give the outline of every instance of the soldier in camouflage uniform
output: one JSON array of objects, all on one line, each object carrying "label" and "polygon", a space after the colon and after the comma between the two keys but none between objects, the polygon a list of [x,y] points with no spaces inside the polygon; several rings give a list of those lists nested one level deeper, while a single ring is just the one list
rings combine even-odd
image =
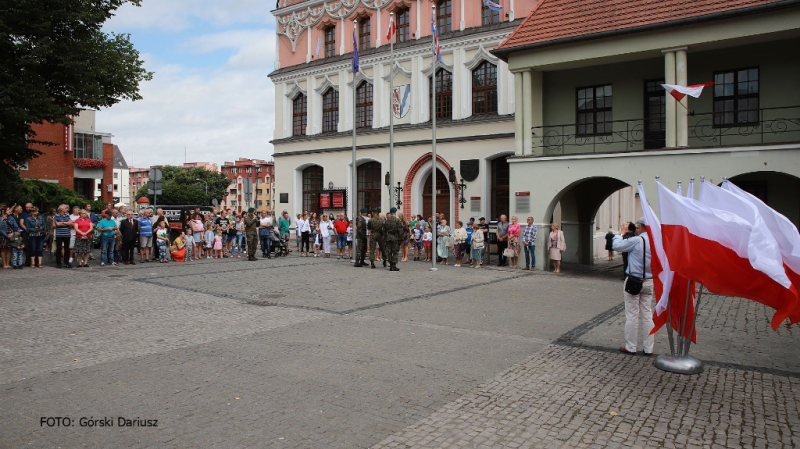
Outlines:
[{"label": "soldier in camouflage uniform", "polygon": [[255,209],[251,207],[248,209],[248,213],[244,219],[245,227],[245,232],[247,241],[248,261],[256,261],[255,252],[258,245],[258,232],[259,220],[254,216]]},{"label": "soldier in camouflage uniform", "polygon": [[396,217],[397,208],[392,207],[390,210],[390,214],[385,221],[384,225],[385,235],[385,245],[384,260],[388,259],[390,266],[390,271],[401,271],[397,267],[399,249],[403,233],[403,227],[405,226],[401,220]]},{"label": "soldier in camouflage uniform", "polygon": [[366,216],[367,208],[362,208],[360,211],[361,215],[358,215],[356,219],[356,244],[357,244],[354,267],[364,267],[368,266],[363,262],[366,256],[367,246],[367,227],[368,221]]},{"label": "soldier in camouflage uniform", "polygon": [[387,264],[385,252],[384,229],[384,221],[380,216],[380,210],[376,209],[373,217],[368,222],[367,227],[370,232],[370,242],[369,255],[371,268],[375,268],[374,264],[375,258],[375,252],[377,247],[380,246],[383,257],[383,265],[385,268]]}]

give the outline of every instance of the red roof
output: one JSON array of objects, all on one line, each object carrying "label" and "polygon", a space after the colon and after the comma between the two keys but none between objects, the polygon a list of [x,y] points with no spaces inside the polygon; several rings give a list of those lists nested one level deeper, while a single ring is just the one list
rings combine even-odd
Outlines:
[{"label": "red roof", "polygon": [[531,13],[497,49],[504,53],[515,47],[544,45],[572,38],[590,38],[594,35],[658,24],[668,25],[668,22],[676,22],[692,18],[700,18],[714,14],[756,7],[769,7],[778,6],[782,3],[790,3],[785,0],[540,0],[539,4]]}]

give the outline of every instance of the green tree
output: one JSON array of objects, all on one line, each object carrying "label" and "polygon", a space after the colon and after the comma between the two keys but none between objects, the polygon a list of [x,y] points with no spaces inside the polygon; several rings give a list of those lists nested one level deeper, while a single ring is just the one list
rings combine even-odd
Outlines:
[{"label": "green tree", "polygon": [[[157,197],[157,204],[178,205],[211,205],[211,198],[220,199],[227,195],[227,191],[230,181],[225,175],[198,167],[187,169],[171,166],[160,167],[163,175],[162,181],[162,194]],[[147,193],[148,187],[145,185],[136,192],[137,199],[145,195],[153,205],[154,196]],[[206,185],[203,181],[208,184],[208,196],[206,196]]]},{"label": "green tree", "polygon": [[71,124],[70,115],[77,115],[81,109],[109,107],[125,99],[134,101],[142,98],[138,91],[140,82],[151,79],[153,74],[146,71],[137,51],[129,40],[129,36],[102,32],[102,26],[122,4],[130,3],[139,7],[141,0],[0,0],[0,178],[8,181],[0,184],[0,197],[8,197],[21,185],[15,169],[41,153],[31,148],[31,144],[53,145],[52,142],[38,140],[30,125],[45,122]]},{"label": "green tree", "polygon": [[55,183],[51,183],[38,180],[28,179],[20,181],[20,185],[9,198],[9,203],[23,204],[29,202],[38,207],[44,212],[49,211],[49,208],[54,208],[61,204],[66,204],[70,206],[82,206],[88,202],[92,205],[93,211],[99,211],[105,208],[106,203],[102,201],[87,201],[77,193],[72,190]]}]

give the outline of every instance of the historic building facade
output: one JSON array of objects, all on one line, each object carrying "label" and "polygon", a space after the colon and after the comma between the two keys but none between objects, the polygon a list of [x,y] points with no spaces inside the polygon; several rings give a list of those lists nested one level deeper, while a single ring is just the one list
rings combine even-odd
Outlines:
[{"label": "historic building facade", "polygon": [[[514,115],[517,98],[514,89],[514,77],[506,63],[489,53],[509,36],[517,24],[532,10],[534,1],[500,0],[501,11],[490,10],[481,0],[356,0],[333,2],[318,0],[288,1],[273,13],[278,23],[276,70],[269,75],[276,87],[274,146],[276,209],[290,211],[353,212],[353,205],[341,203],[341,192],[345,192],[348,203],[352,187],[352,127],[356,127],[358,152],[357,169],[358,207],[388,209],[399,201],[390,201],[390,192],[399,193],[400,209],[407,214],[430,214],[433,202],[452,221],[473,216],[495,217],[510,211],[509,166],[505,159],[514,153]],[[443,61],[433,74],[431,18],[434,4]],[[431,129],[434,112],[437,120],[437,192],[432,192]],[[390,164],[389,143],[390,113],[394,114],[394,185],[387,185]],[[397,27],[393,65],[386,36],[391,12]],[[361,70],[354,76],[351,71],[354,30],[359,46]],[[436,81],[436,111],[432,111],[431,84]],[[395,90],[390,92],[392,77]]]},{"label": "historic building facade", "polygon": [[233,162],[226,162],[222,165],[221,173],[227,176],[231,182],[228,188],[228,194],[219,205],[223,208],[229,208],[238,212],[246,211],[249,207],[253,207],[260,211],[274,210],[274,164],[270,161],[256,159],[240,158]]}]

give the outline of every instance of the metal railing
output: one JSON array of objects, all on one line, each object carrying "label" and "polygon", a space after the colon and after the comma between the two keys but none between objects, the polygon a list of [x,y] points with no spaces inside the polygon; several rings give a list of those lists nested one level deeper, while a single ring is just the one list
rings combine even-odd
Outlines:
[{"label": "metal railing", "polygon": [[[577,124],[552,125],[531,128],[533,154],[556,155],[595,153],[610,153],[665,148],[664,131],[652,130],[646,130],[644,118],[604,122],[602,125],[611,131],[607,133],[591,135],[579,134]],[[787,107],[763,108],[758,110],[758,121],[753,123],[737,124],[715,124],[715,113],[690,113],[688,123],[689,147],[766,144],[773,143],[800,142],[800,105]],[[654,122],[655,128],[659,127],[663,130],[663,122]],[[717,116],[718,122],[722,116]]]}]

